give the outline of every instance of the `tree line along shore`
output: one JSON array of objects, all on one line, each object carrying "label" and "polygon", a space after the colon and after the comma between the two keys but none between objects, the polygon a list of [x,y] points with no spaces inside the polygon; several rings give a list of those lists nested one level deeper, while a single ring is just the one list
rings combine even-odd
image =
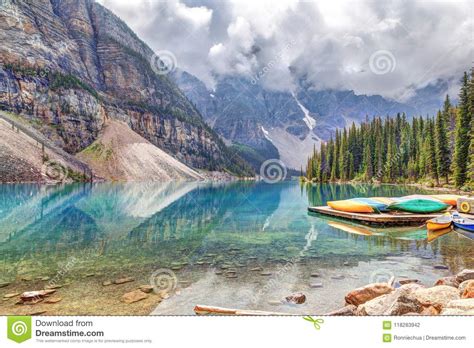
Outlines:
[{"label": "tree line along shore", "polygon": [[303,180],[313,182],[357,181],[370,182],[399,183],[419,183],[433,187],[445,187],[472,191],[474,187],[474,67],[469,75],[465,72],[461,81],[458,104],[454,106],[447,94],[443,107],[435,117],[414,117],[409,121],[406,115],[398,113],[394,118],[375,117],[371,120],[367,119],[359,127],[353,123],[351,127],[336,131],[334,136],[318,150],[314,148],[312,155],[308,158],[305,174],[301,168],[301,176]]}]

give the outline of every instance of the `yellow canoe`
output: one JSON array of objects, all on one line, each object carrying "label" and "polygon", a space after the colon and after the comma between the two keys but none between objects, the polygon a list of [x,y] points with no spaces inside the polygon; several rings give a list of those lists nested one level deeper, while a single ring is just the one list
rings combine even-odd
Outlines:
[{"label": "yellow canoe", "polygon": [[435,231],[445,229],[450,227],[452,223],[452,218],[451,214],[448,213],[433,219],[428,220],[427,223],[427,229],[431,231]]},{"label": "yellow canoe", "polygon": [[452,206],[456,206],[457,204],[457,199],[460,198],[466,198],[463,196],[451,194],[437,194],[435,195],[430,195],[430,197],[437,199],[441,201],[446,204],[448,204]]},{"label": "yellow canoe", "polygon": [[340,200],[338,201],[329,201],[328,200],[327,205],[333,209],[340,211],[356,213],[373,213],[374,209],[369,205],[364,203],[351,200]]}]

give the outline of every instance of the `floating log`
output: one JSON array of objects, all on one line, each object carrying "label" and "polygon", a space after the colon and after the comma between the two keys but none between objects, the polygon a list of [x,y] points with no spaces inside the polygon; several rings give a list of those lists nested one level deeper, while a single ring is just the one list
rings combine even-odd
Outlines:
[{"label": "floating log", "polygon": [[195,305],[194,310],[195,314],[200,315],[222,315],[245,316],[273,316],[292,315],[287,313],[269,312],[265,311],[253,310],[235,309],[218,307],[202,305]]}]

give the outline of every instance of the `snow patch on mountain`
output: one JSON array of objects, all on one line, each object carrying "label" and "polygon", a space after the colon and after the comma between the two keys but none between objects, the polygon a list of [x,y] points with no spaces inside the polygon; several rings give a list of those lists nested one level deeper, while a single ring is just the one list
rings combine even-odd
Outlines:
[{"label": "snow patch on mountain", "polygon": [[296,136],[289,133],[285,130],[281,128],[273,128],[267,131],[273,145],[278,149],[280,159],[285,164],[287,168],[295,169],[299,169],[306,166],[307,160],[314,148],[319,149],[321,145],[322,140],[312,132],[309,133],[304,140],[301,140]]},{"label": "snow patch on mountain", "polygon": [[293,97],[304,114],[304,116],[303,120],[311,131],[312,130],[315,128],[316,124],[316,120],[312,117],[311,118],[310,113],[308,109],[302,105],[300,101],[297,98],[295,94],[296,93],[292,93]]}]

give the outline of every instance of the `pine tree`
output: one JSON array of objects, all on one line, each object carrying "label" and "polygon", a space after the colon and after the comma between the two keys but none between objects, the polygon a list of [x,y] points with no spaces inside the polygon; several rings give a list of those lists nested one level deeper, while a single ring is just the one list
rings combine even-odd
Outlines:
[{"label": "pine tree", "polygon": [[433,120],[428,120],[428,155],[427,157],[428,171],[432,177],[433,178],[435,179],[437,185],[439,185],[439,178],[437,165],[436,160],[436,150],[435,133],[434,129],[435,129]]},{"label": "pine tree", "polygon": [[[449,172],[451,159],[447,132],[445,115],[438,111],[436,118],[435,136],[436,144],[436,155],[437,171],[440,177],[445,178],[445,183],[448,184],[449,180]],[[446,107],[450,110],[449,99],[448,95],[445,104],[445,111]]]},{"label": "pine tree", "polygon": [[471,116],[469,112],[469,81],[467,73],[465,71],[462,81],[462,85],[459,97],[459,105],[455,133],[454,165],[453,169],[454,173],[455,186],[458,188],[462,187],[466,181],[467,177],[467,170],[469,150],[470,140]]}]

